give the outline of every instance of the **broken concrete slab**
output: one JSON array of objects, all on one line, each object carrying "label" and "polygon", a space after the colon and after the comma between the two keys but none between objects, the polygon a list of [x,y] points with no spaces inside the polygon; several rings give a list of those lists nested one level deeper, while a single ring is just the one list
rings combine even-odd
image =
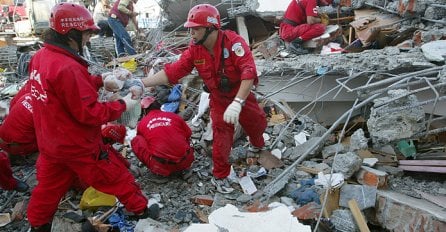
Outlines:
[{"label": "broken concrete slab", "polygon": [[352,152],[348,152],[346,153],[338,154],[336,155],[332,166],[335,173],[341,173],[343,174],[345,179],[348,179],[353,176],[353,174],[361,168],[362,160],[356,153]]},{"label": "broken concrete slab", "polygon": [[[409,95],[408,90],[402,89],[388,90],[388,96],[376,99],[374,101],[375,106],[371,110],[370,118],[367,120],[367,124],[372,140],[375,145],[383,144],[387,144],[393,141],[409,138],[425,130],[425,114],[422,106],[417,105],[418,101],[417,97],[414,95]],[[398,108],[400,107],[408,107],[401,110],[396,111],[392,108]]]},{"label": "broken concrete slab", "polygon": [[392,191],[378,191],[377,195],[376,216],[378,221],[384,228],[396,231],[402,231],[406,232],[413,231],[446,231],[446,213],[443,208],[438,206],[423,199],[418,199]]},{"label": "broken concrete slab", "polygon": [[150,218],[145,218],[147,219],[142,219],[138,221],[134,229],[135,232],[169,232],[172,230],[161,223]]},{"label": "broken concrete slab", "polygon": [[302,224],[298,222],[297,218],[293,217],[292,216],[287,206],[280,203],[274,203],[269,205],[270,210],[263,212],[250,213],[248,212],[241,212],[234,206],[229,204],[212,212],[209,216],[209,224],[193,224],[187,228],[184,232],[206,232],[229,231],[249,232],[253,231],[260,232],[269,232],[273,231],[290,232],[294,231],[311,232],[311,227]]},{"label": "broken concrete slab", "polygon": [[348,208],[348,201],[352,199],[355,199],[358,203],[359,208],[362,210],[368,208],[375,207],[377,189],[374,187],[362,185],[356,185],[346,184],[341,187],[340,199],[339,204],[340,206]]},{"label": "broken concrete slab", "polygon": [[421,51],[422,49],[423,53],[427,60],[435,62],[443,62],[445,61],[444,56],[446,56],[446,41],[444,40],[436,40],[438,41],[434,41],[426,43],[421,46]]}]

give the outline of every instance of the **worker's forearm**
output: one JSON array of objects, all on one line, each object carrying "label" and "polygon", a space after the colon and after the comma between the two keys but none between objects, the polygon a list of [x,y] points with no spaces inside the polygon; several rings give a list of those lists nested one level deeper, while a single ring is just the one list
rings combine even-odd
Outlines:
[{"label": "worker's forearm", "polygon": [[307,16],[307,23],[310,24],[316,24],[321,23],[321,19],[317,17],[309,16]]},{"label": "worker's forearm", "polygon": [[132,15],[130,14],[133,12],[126,8],[130,3],[131,0],[121,0],[118,6],[118,10],[123,13],[128,15]]},{"label": "worker's forearm", "polygon": [[152,87],[154,86],[167,84],[169,83],[167,75],[164,70],[162,70],[152,76],[148,76],[148,77],[142,79],[142,81],[145,87]]},{"label": "worker's forearm", "polygon": [[254,81],[253,79],[248,79],[250,80],[242,80],[240,86],[239,91],[237,93],[236,97],[240,98],[244,100],[248,97],[252,88]]}]

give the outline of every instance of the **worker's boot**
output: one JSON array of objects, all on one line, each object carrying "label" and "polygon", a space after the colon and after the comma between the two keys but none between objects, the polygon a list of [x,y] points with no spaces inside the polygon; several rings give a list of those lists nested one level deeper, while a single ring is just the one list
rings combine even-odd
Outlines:
[{"label": "worker's boot", "polygon": [[302,44],[303,44],[303,40],[301,38],[297,38],[291,42],[290,43],[288,49],[291,52],[296,55],[302,55],[307,54],[309,53],[307,49],[304,48]]},{"label": "worker's boot", "polygon": [[33,232],[51,232],[51,227],[52,227],[51,223],[46,223],[48,224],[45,224],[41,226],[36,227],[32,227],[30,231]]},{"label": "worker's boot", "polygon": [[137,220],[141,219],[150,218],[154,220],[156,220],[158,219],[160,214],[160,210],[159,205],[155,203],[156,204],[149,205],[151,206],[147,208],[142,212],[144,213],[139,214],[129,215],[129,218],[132,220]]}]

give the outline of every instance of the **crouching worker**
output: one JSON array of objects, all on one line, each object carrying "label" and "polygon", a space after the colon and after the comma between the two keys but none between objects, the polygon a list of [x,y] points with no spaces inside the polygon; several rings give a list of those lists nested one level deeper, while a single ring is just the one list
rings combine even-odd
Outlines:
[{"label": "crouching worker", "polygon": [[14,190],[20,192],[26,192],[30,187],[24,182],[13,177],[8,155],[29,155],[38,152],[37,140],[36,139],[34,127],[30,94],[23,94],[25,95],[15,97],[10,106],[9,114],[0,127],[0,148],[4,151],[0,151],[0,187],[6,190]]},{"label": "crouching worker", "polygon": [[152,173],[160,176],[160,180],[174,173],[184,174],[183,178],[187,178],[190,174],[189,169],[194,159],[194,149],[190,146],[191,129],[179,115],[171,112],[164,112],[160,110],[161,104],[153,97],[146,97],[140,102],[143,109],[144,116],[139,123],[137,127],[137,136],[131,142],[132,148],[135,154],[141,162],[143,162]]}]

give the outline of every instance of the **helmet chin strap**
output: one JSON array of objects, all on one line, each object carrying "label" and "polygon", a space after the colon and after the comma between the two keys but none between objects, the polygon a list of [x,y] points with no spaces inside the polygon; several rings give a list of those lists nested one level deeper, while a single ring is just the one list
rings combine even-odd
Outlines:
[{"label": "helmet chin strap", "polygon": [[204,34],[203,38],[196,42],[193,43],[196,45],[202,45],[206,40],[210,34],[211,32],[215,30],[213,27],[208,28],[210,27],[206,28],[205,34]]}]

